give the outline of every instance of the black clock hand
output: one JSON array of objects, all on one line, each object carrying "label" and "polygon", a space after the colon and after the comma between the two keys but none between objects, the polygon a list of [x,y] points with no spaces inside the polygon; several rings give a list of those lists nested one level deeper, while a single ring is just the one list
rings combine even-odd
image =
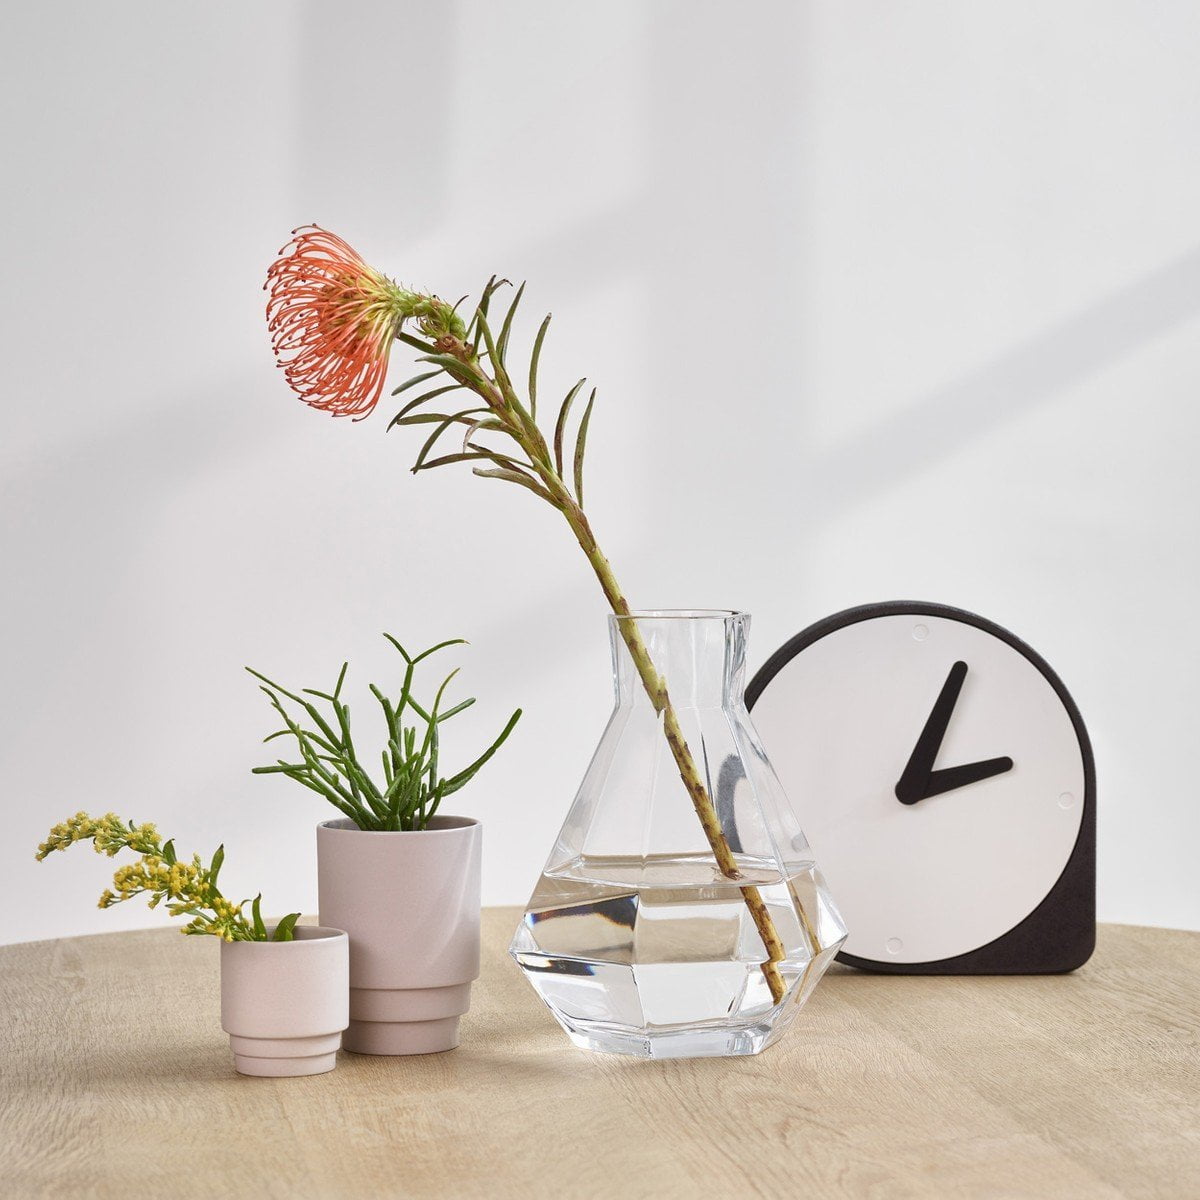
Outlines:
[{"label": "black clock hand", "polygon": [[932,774],[935,760],[967,673],[967,663],[958,660],[953,665],[900,778],[895,787],[895,795],[902,803],[912,805],[927,796],[926,788]]},{"label": "black clock hand", "polygon": [[922,799],[947,792],[1007,772],[1013,768],[1013,760],[1009,757],[1005,756],[932,771],[923,790]]}]

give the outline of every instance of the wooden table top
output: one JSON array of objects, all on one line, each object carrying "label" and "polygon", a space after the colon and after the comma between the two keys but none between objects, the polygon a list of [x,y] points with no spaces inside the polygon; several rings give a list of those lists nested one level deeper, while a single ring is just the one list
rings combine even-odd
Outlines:
[{"label": "wooden table top", "polygon": [[459,1050],[398,1060],[341,1054],[335,1072],[302,1080],[237,1077],[219,1017],[217,942],[162,929],[0,947],[0,1195],[11,1196],[315,1197],[862,1197],[1079,1198],[1200,1196],[1200,933],[1103,926],[1092,963],[1070,976],[961,979],[873,976],[835,965],[783,1041],[758,1057],[651,1062],[574,1050],[504,953],[519,912],[499,908],[484,912],[484,964]]}]

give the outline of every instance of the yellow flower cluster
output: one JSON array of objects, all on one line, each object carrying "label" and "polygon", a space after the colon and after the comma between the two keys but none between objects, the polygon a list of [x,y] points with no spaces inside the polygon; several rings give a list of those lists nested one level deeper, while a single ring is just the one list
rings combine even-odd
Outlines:
[{"label": "yellow flower cluster", "polygon": [[36,857],[40,861],[53,851],[63,849],[80,840],[94,837],[100,823],[81,811],[66,821],[53,826],[46,840],[39,845]]},{"label": "yellow flower cluster", "polygon": [[183,929],[184,934],[195,933],[213,934],[222,937],[224,941],[248,940],[239,934],[250,928],[242,916],[242,905],[234,904],[218,894],[212,901],[210,906],[214,917],[195,916]]},{"label": "yellow flower cluster", "polygon": [[113,876],[113,889],[104,890],[98,904],[103,910],[142,894],[148,894],[151,909],[165,901],[172,916],[190,915],[192,919],[183,929],[183,933],[216,935],[227,941],[255,940],[255,930],[242,914],[241,905],[230,903],[215,886],[222,853],[214,857],[212,865],[206,868],[198,854],[189,862],[176,860],[172,843],[162,844],[154,824],[123,823],[113,812],[96,819],[82,811],[52,828],[48,837],[38,848],[36,859],[41,860],[55,850],[64,850],[79,841],[92,840],[96,852],[112,856],[124,848],[142,855],[136,862],[119,867]]},{"label": "yellow flower cluster", "polygon": [[156,907],[164,898],[174,900],[184,899],[199,904],[207,903],[211,890],[198,857],[192,864],[177,862],[169,864],[157,855],[145,855],[136,863],[119,868],[113,877],[117,892],[117,901],[130,898],[142,892],[154,893],[149,907]]},{"label": "yellow flower cluster", "polygon": [[120,849],[129,848],[146,855],[160,851],[158,831],[152,823],[125,825],[116,814],[110,812],[99,818],[93,818],[81,811],[64,821],[53,826],[47,839],[39,845],[36,856],[39,861],[55,850],[62,850],[79,841],[92,839],[96,852],[114,856]]}]

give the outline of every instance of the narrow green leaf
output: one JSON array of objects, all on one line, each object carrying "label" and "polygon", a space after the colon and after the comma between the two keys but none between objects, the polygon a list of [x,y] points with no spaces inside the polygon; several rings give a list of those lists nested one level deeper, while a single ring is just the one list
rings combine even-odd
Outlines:
[{"label": "narrow green leaf", "polygon": [[412,377],[391,392],[393,396],[399,395],[405,391],[440,374],[440,369],[438,369]]},{"label": "narrow green leaf", "polygon": [[514,713],[499,736],[488,749],[466,768],[448,780],[442,782],[443,795],[448,795],[458,790],[468,782],[490,759],[503,744],[521,717],[523,711],[519,708]]},{"label": "narrow green leaf", "polygon": [[528,477],[518,472],[506,469],[498,469],[494,470],[478,468],[473,468],[473,474],[485,478],[495,478],[517,483],[531,491],[556,508],[560,506],[551,494]]},{"label": "narrow green leaf", "polygon": [[164,860],[168,866],[176,864],[177,858],[174,843],[174,839],[170,839],[162,847]]},{"label": "narrow green leaf", "polygon": [[477,327],[480,313],[486,314],[496,277],[492,275],[481,290],[480,297],[468,328],[469,335],[473,338],[477,336]]},{"label": "narrow green leaf", "polygon": [[421,424],[430,424],[443,421],[463,424],[474,428],[483,422],[470,420],[473,414],[492,412],[487,408],[474,408],[454,414],[440,413],[423,413],[395,418],[390,424],[396,426],[407,426]]},{"label": "narrow green leaf", "polygon": [[411,470],[414,474],[421,470],[428,456],[438,440],[453,422],[452,418],[439,423],[423,445]]},{"label": "narrow green leaf", "polygon": [[413,473],[459,462],[484,460],[489,461],[495,461],[491,455],[479,452],[458,452],[428,460],[419,466],[412,467]]},{"label": "narrow green leaf", "polygon": [[441,684],[435,696],[434,703],[430,711],[430,720],[426,729],[426,734],[421,747],[420,761],[424,761],[430,752],[431,745],[436,737],[436,729],[441,702],[446,689],[459,672],[460,668],[455,668],[446,677]]},{"label": "narrow green leaf", "polygon": [[275,694],[275,690],[300,705],[331,742],[336,742],[336,736],[315,707],[301,696],[288,691],[247,666],[246,670],[269,686],[262,689],[291,732],[301,741],[303,732],[289,716]]},{"label": "narrow green leaf", "polygon": [[[471,440],[479,431],[496,431],[512,435],[512,429],[506,422],[494,416],[490,416],[470,422],[463,436],[463,451],[467,449]],[[478,411],[491,411],[489,410],[474,410]]]},{"label": "narrow green leaf", "polygon": [[485,455],[498,466],[526,475],[532,479],[528,474],[531,468],[528,464],[483,444],[469,441],[464,445],[464,452],[472,452]]},{"label": "narrow green leaf", "polygon": [[471,369],[459,359],[452,355],[435,351],[430,354],[422,356],[421,360],[440,367],[453,378],[457,380],[469,381],[472,377]]},{"label": "narrow green leaf", "polygon": [[396,712],[387,696],[372,682],[369,687],[383,711],[390,736],[395,736],[397,728]]},{"label": "narrow green leaf", "polygon": [[576,498],[581,508],[583,504],[583,477],[584,455],[589,422],[598,389],[593,388],[577,431],[573,465]]},{"label": "narrow green leaf", "polygon": [[438,717],[438,722],[441,723],[476,703],[475,698],[468,698],[442,713]]},{"label": "narrow green leaf", "polygon": [[259,941],[265,941],[267,936],[265,926],[261,914],[261,892],[254,899],[252,903],[252,922],[254,934],[254,940]]},{"label": "narrow green leaf", "polygon": [[554,452],[556,469],[559,476],[563,476],[563,444],[568,414],[573,401],[587,380],[582,377],[567,394],[561,406],[555,428],[554,439]]},{"label": "narrow green leaf", "polygon": [[473,318],[472,324],[477,336],[481,318],[485,323],[487,317],[492,295],[503,286],[508,284],[507,279],[499,279],[493,274],[481,291],[481,297]]},{"label": "narrow green leaf", "polygon": [[551,318],[551,314],[547,314],[542,323],[536,336],[531,356],[529,376],[529,389],[530,411],[532,419],[536,422],[537,404],[537,377],[538,367],[542,346]]},{"label": "narrow green leaf", "polygon": [[478,328],[483,337],[497,381],[503,388],[503,383],[507,380],[507,376],[499,357],[490,327],[485,316],[481,312],[478,316]]},{"label": "narrow green leaf", "polygon": [[246,666],[244,669],[268,687],[263,689],[270,697],[271,693],[267,688],[272,689],[297,703],[303,704],[304,702],[301,697],[294,694],[269,679],[253,668]]},{"label": "narrow green leaf", "polygon": [[497,344],[500,364],[504,366],[513,320],[526,286],[523,281],[517,290],[503,321]]},{"label": "narrow green leaf", "polygon": [[434,344],[412,336],[403,332],[397,332],[397,339],[413,348],[418,350],[425,354],[429,354],[436,353],[437,348]]},{"label": "narrow green leaf", "polygon": [[443,641],[427,649],[416,656],[412,661],[414,666],[422,661],[426,658],[443,649],[456,645],[466,645],[470,643],[465,638],[455,638]]},{"label": "narrow green leaf", "polygon": [[[215,888],[216,887],[218,875],[224,860],[224,848],[222,843],[218,848],[214,854],[208,873],[208,880],[210,885]],[[173,857],[170,861],[174,861]]]},{"label": "narrow green leaf", "polygon": [[294,940],[294,929],[300,916],[298,912],[288,914],[279,921],[275,929],[272,941],[279,942],[289,942]]},{"label": "narrow green leaf", "polygon": [[361,767],[351,734],[349,706],[334,700],[335,714],[341,730],[344,753],[339,756],[338,766],[342,775],[346,778],[356,799],[360,799],[359,792],[363,793],[371,807],[375,807],[374,801],[379,800],[379,790],[375,784]]},{"label": "narrow green leaf", "polygon": [[417,407],[441,395],[458,390],[464,390],[466,385],[456,382],[424,393],[407,403],[389,423],[388,428],[404,423],[404,418]]},{"label": "narrow green leaf", "polygon": [[429,806],[428,811],[423,814],[423,818],[424,826],[435,815],[445,794],[447,794],[444,781],[438,785],[434,791],[431,805]]},{"label": "narrow green leaf", "polygon": [[362,806],[354,795],[346,791],[337,775],[323,766],[318,757],[307,746],[301,746],[308,768],[315,781],[324,783],[330,792],[337,795],[344,803],[357,811],[363,811]]}]

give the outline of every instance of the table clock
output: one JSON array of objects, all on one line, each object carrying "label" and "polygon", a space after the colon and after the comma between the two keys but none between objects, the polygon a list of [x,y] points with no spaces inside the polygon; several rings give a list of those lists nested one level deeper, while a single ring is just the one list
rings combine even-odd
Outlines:
[{"label": "table clock", "polygon": [[839,960],[862,969],[907,974],[1007,974],[1067,972],[1082,965],[1093,951],[1095,932],[1095,775],[1092,751],[1082,717],[1062,682],[1039,653],[1001,626],[973,613],[939,604],[897,601],[852,608],[818,621],[783,645],[756,674],[745,696],[764,746],[795,808],[850,933]]}]

